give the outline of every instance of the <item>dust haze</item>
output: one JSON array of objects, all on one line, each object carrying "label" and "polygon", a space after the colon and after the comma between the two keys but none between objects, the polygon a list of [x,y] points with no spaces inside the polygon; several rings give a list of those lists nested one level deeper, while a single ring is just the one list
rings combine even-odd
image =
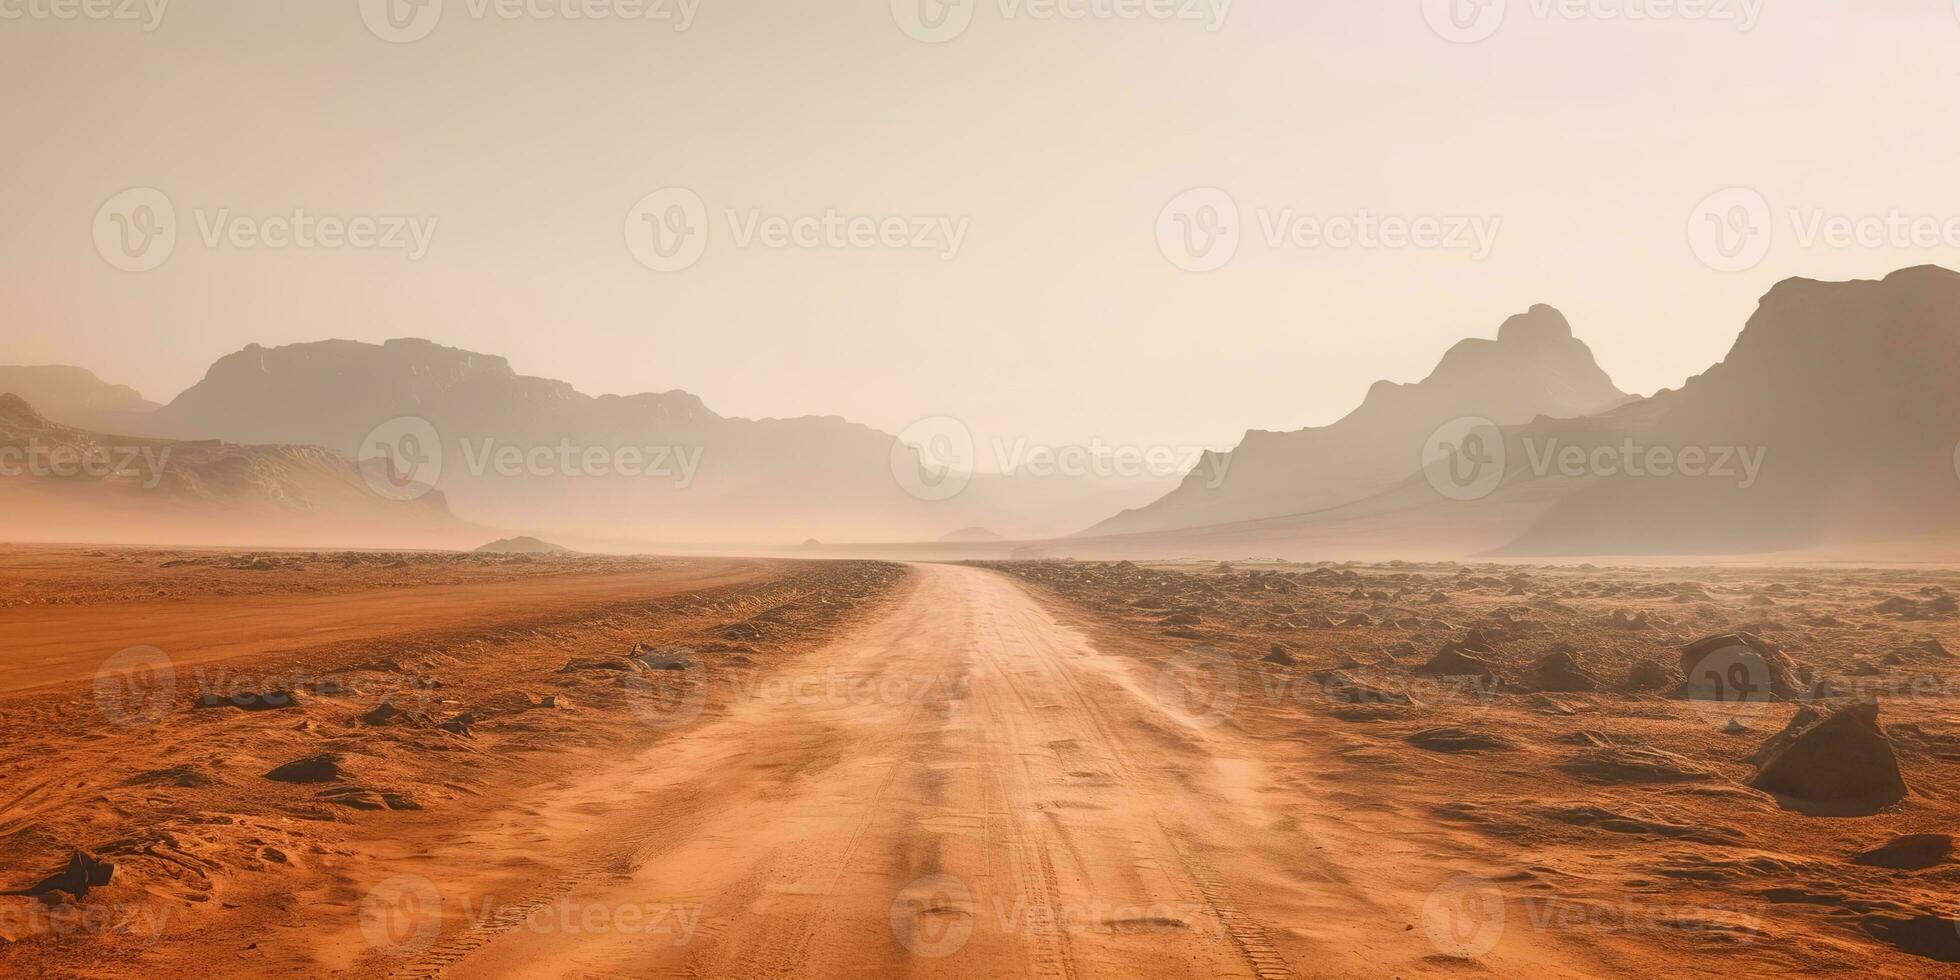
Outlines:
[{"label": "dust haze", "polygon": [[12,136],[0,246],[0,898],[0,974],[27,977],[1261,977],[1949,976],[1960,962],[1954,786],[1960,765],[1960,214],[1951,76],[1960,6],[1406,0],[1398,3],[655,0],[109,4],[0,0],[0,121]]}]

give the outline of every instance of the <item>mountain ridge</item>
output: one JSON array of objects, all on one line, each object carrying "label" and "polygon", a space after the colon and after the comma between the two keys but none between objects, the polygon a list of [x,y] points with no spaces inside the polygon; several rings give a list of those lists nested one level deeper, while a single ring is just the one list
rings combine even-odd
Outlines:
[{"label": "mountain ridge", "polygon": [[[1575,337],[1569,322],[1556,308],[1539,303],[1501,323],[1496,339],[1466,338],[1450,346],[1427,376],[1415,383],[1375,382],[1358,407],[1328,425],[1288,431],[1250,430],[1232,452],[1209,455],[1194,473],[1214,472],[1229,465],[1230,480],[1214,487],[1189,478],[1162,500],[1109,519],[1083,532],[1083,536],[1135,533],[1245,521],[1321,509],[1360,499],[1395,482],[1414,468],[1420,437],[1451,418],[1484,416],[1500,424],[1517,424],[1544,414],[1559,417],[1594,414],[1631,401],[1599,367],[1589,347]],[[1519,383],[1512,373],[1530,373],[1533,386]]]}]

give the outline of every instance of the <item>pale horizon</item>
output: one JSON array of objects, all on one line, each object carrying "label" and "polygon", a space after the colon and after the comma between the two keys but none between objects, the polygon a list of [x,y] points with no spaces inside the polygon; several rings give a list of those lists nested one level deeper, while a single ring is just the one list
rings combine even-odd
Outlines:
[{"label": "pale horizon", "polygon": [[[691,23],[477,19],[458,1],[424,40],[390,44],[365,28],[356,3],[269,7],[177,0],[154,31],[118,22],[10,20],[0,34],[0,80],[23,95],[0,109],[18,146],[13,217],[0,232],[9,364],[74,364],[163,402],[197,381],[214,359],[248,345],[414,337],[506,357],[520,373],[563,380],[590,394],[688,390],[724,416],[838,415],[888,432],[939,414],[1012,439],[1231,447],[1246,429],[1291,430],[1339,419],[1376,380],[1417,381],[1452,344],[1541,302],[1562,309],[1620,388],[1642,395],[1679,385],[1722,357],[1763,293],[1782,278],[1871,279],[1912,264],[1960,265],[1954,246],[1803,247],[1786,210],[1856,217],[1960,215],[1951,175],[1960,21],[1946,3],[1886,4],[1850,17],[1823,4],[1734,5],[1755,23],[1540,18],[1538,4],[1513,3],[1502,29],[1481,43],[1453,44],[1431,29],[1418,2],[1314,8],[1239,0],[1214,31],[1192,22],[1037,20],[982,3],[963,36],[939,45],[913,40],[882,1],[829,10],[748,2],[700,3]],[[206,246],[201,229],[222,212],[260,218],[294,213],[435,219],[427,254]],[[728,209],[752,215],[925,216],[968,222],[959,251],[740,248]],[[1311,216],[1473,217],[1500,222],[1488,260],[1449,250],[1269,247],[1260,226],[1288,210]],[[1241,207],[1246,238],[1231,264],[1203,275],[1174,267],[1157,248],[1155,222],[1170,199],[1192,187],[1224,188]],[[182,234],[168,263],[138,275],[110,267],[90,241],[97,212],[113,195],[140,186],[161,189],[177,208]],[[620,230],[636,200],[670,185],[693,189],[708,208],[708,251],[692,268],[663,274],[634,262]],[[1752,187],[1774,208],[1775,245],[1754,269],[1721,273],[1699,262],[1686,234],[1691,213],[1710,193]]]}]

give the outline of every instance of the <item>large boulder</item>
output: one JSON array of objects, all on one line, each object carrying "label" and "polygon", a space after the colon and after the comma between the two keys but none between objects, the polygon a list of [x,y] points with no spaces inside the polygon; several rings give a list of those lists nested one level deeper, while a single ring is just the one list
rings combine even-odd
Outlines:
[{"label": "large boulder", "polygon": [[1802,710],[1787,728],[1768,741],[1752,759],[1758,760],[1758,770],[1748,785],[1776,795],[1794,809],[1826,815],[1869,815],[1901,801],[1910,791],[1902,776],[1891,741],[1878,724],[1879,704],[1868,700],[1833,710]]},{"label": "large boulder", "polygon": [[1773,644],[1750,632],[1735,632],[1706,637],[1689,644],[1680,651],[1679,666],[1687,681],[1682,690],[1685,696],[1693,699],[1729,702],[1762,702],[1772,700],[1793,700],[1800,697],[1804,689],[1797,677],[1794,664]]}]

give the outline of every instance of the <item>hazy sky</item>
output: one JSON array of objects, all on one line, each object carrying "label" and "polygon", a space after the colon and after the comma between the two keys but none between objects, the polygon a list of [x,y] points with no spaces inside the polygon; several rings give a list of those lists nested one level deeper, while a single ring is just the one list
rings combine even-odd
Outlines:
[{"label": "hazy sky", "polygon": [[[447,0],[426,38],[394,44],[367,27],[359,0],[173,0],[157,25],[42,17],[69,0],[1,0],[0,363],[77,363],[162,401],[194,382],[213,359],[247,344],[415,336],[508,356],[519,371],[564,379],[591,393],[689,389],[725,415],[838,414],[894,431],[923,415],[951,414],[986,432],[1053,441],[1232,444],[1242,430],[1324,424],[1353,407],[1374,379],[1417,380],[1449,345],[1539,301],[1560,306],[1623,389],[1672,387],[1722,356],[1758,298],[1778,278],[1864,278],[1921,262],[1960,266],[1960,227],[1839,245],[1803,240],[1814,217],[1960,216],[1960,19],[1951,0],[1715,0],[1708,16],[1636,21],[1603,13],[1655,11],[1654,0],[1510,1],[1490,38],[1462,44],[1440,2],[1236,0],[1220,24],[1104,17],[1120,0],[1069,0],[1088,19],[1040,19],[1026,0],[975,0],[965,32],[940,45],[908,37],[888,0],[554,0],[530,0],[553,17],[477,15],[483,0]],[[288,218],[297,210],[340,218],[435,220],[427,250],[282,248],[204,238],[216,217]],[[1496,221],[1490,255],[1464,250],[1269,243],[1264,225],[1291,216]],[[1775,234],[1760,266],[1734,274],[1709,267],[1690,244],[1691,216],[1711,193],[1739,185],[1762,195]],[[1182,191],[1222,188],[1240,209],[1238,253],[1216,272],[1181,270],[1158,245],[1159,214]],[[174,205],[178,239],[166,263],[142,274],[117,270],[97,250],[98,211],[120,191],[156,187]],[[707,250],[684,271],[650,271],[626,245],[630,210],[649,193],[687,187],[705,204]],[[767,221],[825,215],[922,218],[938,249],[765,246]],[[651,2],[649,19],[565,20],[565,4],[618,13]],[[1727,224],[1753,199],[1729,196],[1715,212]],[[1495,23],[1468,19],[1460,40]]]}]

